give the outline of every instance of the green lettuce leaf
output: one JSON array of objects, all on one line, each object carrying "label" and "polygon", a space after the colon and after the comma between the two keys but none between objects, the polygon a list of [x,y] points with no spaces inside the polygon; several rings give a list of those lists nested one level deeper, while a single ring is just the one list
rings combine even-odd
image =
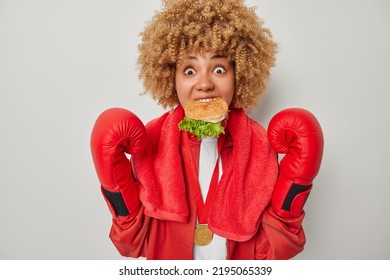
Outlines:
[{"label": "green lettuce leaf", "polygon": [[222,133],[224,134],[225,132],[223,128],[220,123],[214,123],[198,120],[191,119],[187,117],[186,117],[178,124],[179,130],[185,130],[195,135],[196,135],[199,140],[203,137],[211,136],[213,137],[217,137]]}]

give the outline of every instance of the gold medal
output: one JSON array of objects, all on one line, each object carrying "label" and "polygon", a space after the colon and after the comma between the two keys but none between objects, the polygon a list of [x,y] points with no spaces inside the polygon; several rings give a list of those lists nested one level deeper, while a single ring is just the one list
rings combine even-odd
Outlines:
[{"label": "gold medal", "polygon": [[194,243],[199,246],[205,246],[209,244],[212,240],[213,238],[213,234],[210,230],[207,225],[198,225],[196,228],[195,232]]}]

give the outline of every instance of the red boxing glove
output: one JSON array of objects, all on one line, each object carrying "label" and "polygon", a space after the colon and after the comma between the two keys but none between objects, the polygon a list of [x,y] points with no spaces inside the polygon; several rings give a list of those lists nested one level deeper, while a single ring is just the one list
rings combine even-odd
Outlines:
[{"label": "red boxing glove", "polygon": [[91,151],[97,175],[101,184],[101,189],[104,197],[114,217],[131,215],[136,211],[139,206],[139,198],[137,189],[132,176],[132,170],[131,163],[124,153],[133,154],[141,153],[145,146],[145,139],[146,135],[144,126],[140,119],[134,114],[127,110],[119,108],[112,108],[103,112],[97,119],[93,128],[90,141]]},{"label": "red boxing glove", "polygon": [[279,170],[279,176],[272,197],[272,209],[279,215],[283,217],[298,217],[302,212],[303,207],[312,188],[312,183],[319,171],[321,163],[323,151],[323,134],[319,123],[315,117],[307,110],[295,108],[282,110],[271,119],[268,129],[268,138],[273,149],[278,153],[286,154],[280,163]]}]

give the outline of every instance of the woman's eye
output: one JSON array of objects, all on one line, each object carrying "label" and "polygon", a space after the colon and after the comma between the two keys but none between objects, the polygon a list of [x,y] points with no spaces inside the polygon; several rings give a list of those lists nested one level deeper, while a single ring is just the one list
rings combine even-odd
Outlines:
[{"label": "woman's eye", "polygon": [[218,74],[222,74],[226,72],[225,68],[223,67],[219,66],[215,68],[214,72]]},{"label": "woman's eye", "polygon": [[195,72],[193,68],[187,68],[184,70],[184,74],[187,75],[193,75]]}]

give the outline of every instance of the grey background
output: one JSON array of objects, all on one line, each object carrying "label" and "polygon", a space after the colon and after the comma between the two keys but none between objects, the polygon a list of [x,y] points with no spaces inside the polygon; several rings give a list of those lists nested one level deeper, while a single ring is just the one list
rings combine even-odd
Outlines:
[{"label": "grey background", "polygon": [[[149,96],[140,96],[142,89],[136,67],[138,35],[160,4],[159,0],[137,1],[69,0],[65,1],[37,0],[0,0],[0,259],[121,259],[108,237],[111,219],[110,214],[100,192],[89,149],[89,136],[96,117],[105,109],[116,106],[130,109],[146,122],[164,112]],[[249,6],[257,6],[257,13],[261,16],[279,44],[279,51],[267,94],[251,116],[266,127],[273,114],[287,107],[303,107],[314,113],[322,125],[325,136],[325,149],[322,167],[306,206],[307,214],[304,223],[307,239],[306,249],[295,259],[390,259],[389,182],[389,97],[390,31],[389,2],[384,0],[349,0],[339,1],[279,0],[257,1],[246,1]]]}]

